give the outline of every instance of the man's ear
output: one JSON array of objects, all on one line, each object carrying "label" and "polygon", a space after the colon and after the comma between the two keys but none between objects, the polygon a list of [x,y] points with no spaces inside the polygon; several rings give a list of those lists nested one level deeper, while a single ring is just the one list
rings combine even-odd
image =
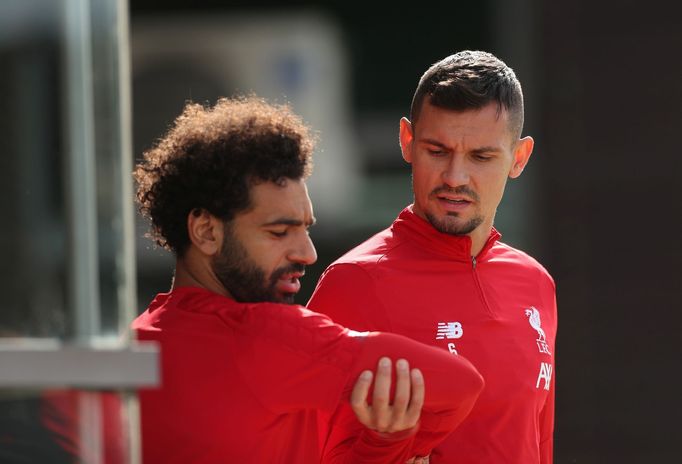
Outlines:
[{"label": "man's ear", "polygon": [[197,208],[188,213],[187,224],[189,239],[192,246],[205,255],[212,256],[220,252],[221,246],[223,241],[224,227],[223,221],[217,218],[205,210]]},{"label": "man's ear", "polygon": [[518,141],[513,155],[514,159],[509,174],[510,179],[519,177],[527,164],[532,153],[534,145],[534,141],[531,137],[527,136]]},{"label": "man's ear", "polygon": [[408,163],[412,163],[412,156],[414,137],[413,131],[413,127],[411,123],[407,118],[403,117],[400,121],[400,126],[399,135],[400,143],[403,159]]}]

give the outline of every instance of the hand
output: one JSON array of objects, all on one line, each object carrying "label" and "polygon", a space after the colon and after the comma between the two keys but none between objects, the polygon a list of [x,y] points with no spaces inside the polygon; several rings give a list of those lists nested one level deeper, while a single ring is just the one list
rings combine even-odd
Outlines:
[{"label": "hand", "polygon": [[420,457],[416,456],[407,461],[406,464],[429,464],[430,461],[429,456]]},{"label": "hand", "polygon": [[384,357],[379,360],[373,394],[373,399],[371,407],[367,402],[368,393],[372,382],[373,373],[368,370],[361,373],[354,387],[351,397],[351,406],[359,421],[368,428],[383,433],[392,433],[410,429],[417,425],[424,401],[424,379],[418,368],[410,371],[408,362],[400,358],[396,363],[396,384],[394,402],[390,405],[391,367],[391,359]]}]

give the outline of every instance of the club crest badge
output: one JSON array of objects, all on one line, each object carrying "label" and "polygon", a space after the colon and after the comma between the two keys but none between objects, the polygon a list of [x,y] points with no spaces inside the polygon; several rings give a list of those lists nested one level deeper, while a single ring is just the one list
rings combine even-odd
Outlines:
[{"label": "club crest badge", "polygon": [[536,341],[540,352],[552,356],[548,346],[545,333],[541,326],[541,320],[539,311],[535,308],[531,306],[530,308],[525,309],[525,314],[528,318],[531,326],[534,329],[538,332],[538,338]]}]

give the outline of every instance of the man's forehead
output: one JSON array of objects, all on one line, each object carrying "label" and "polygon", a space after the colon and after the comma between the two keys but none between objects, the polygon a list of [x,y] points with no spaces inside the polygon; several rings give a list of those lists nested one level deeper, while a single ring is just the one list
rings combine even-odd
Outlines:
[{"label": "man's forehead", "polygon": [[441,107],[425,102],[423,110],[413,128],[418,139],[454,134],[474,136],[488,139],[504,136],[505,141],[513,138],[508,123],[508,112],[505,108],[500,109],[496,103],[492,102],[481,108],[459,111]]},{"label": "man's forehead", "polygon": [[485,105],[478,108],[454,109],[443,106],[432,104],[430,101],[426,100],[422,103],[422,107],[416,123],[418,124],[420,118],[426,113],[433,113],[457,116],[464,118],[478,115],[479,116],[483,116],[487,119],[497,121],[495,122],[507,123],[509,119],[509,111],[501,105],[494,101],[489,102]]},{"label": "man's forehead", "polygon": [[251,206],[246,213],[252,215],[256,221],[267,223],[279,221],[300,221],[304,223],[309,223],[313,221],[312,217],[313,213],[312,206],[305,183],[304,179],[285,179],[277,182],[267,181],[254,184],[251,188],[250,193]]}]

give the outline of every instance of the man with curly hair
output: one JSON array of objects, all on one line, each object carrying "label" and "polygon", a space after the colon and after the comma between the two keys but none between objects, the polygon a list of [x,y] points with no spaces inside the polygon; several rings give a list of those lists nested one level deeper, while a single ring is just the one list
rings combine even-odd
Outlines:
[{"label": "man with curly hair", "polygon": [[[406,207],[392,224],[333,263],[322,276],[308,306],[358,330],[381,330],[401,334],[471,360],[486,380],[486,387],[465,422],[432,452],[431,463],[484,464],[550,464],[552,460],[554,414],[554,344],[557,327],[555,284],[548,272],[532,257],[503,243],[493,225],[496,210],[502,198],[507,180],[519,177],[530,159],[534,139],[522,136],[524,114],[522,88],[513,70],[492,54],[480,51],[462,51],[436,62],[422,75],[413,98],[409,118],[401,118],[399,139],[404,160],[411,165],[414,203]],[[353,438],[345,428],[337,433],[332,429],[329,448]],[[362,300],[363,306],[351,304]]]},{"label": "man with curly hair", "polygon": [[[270,105],[255,97],[219,100],[212,109],[189,103],[165,137],[144,155],[134,174],[138,184],[137,197],[142,213],[151,219],[153,238],[177,257],[171,292],[158,294],[146,311],[132,323],[139,339],[159,341],[161,348],[161,388],[140,392],[144,463],[213,463],[220,462],[317,463],[326,438],[327,422],[351,413],[353,423],[338,423],[338,427],[364,426],[362,432],[339,448],[333,462],[401,463],[418,460],[466,417],[482,387],[481,377],[469,362],[395,334],[357,333],[335,324],[327,317],[292,304],[306,266],[316,261],[316,253],[307,231],[315,219],[304,181],[310,173],[313,143],[305,124],[286,107]],[[398,359],[391,379],[392,359]]]}]

